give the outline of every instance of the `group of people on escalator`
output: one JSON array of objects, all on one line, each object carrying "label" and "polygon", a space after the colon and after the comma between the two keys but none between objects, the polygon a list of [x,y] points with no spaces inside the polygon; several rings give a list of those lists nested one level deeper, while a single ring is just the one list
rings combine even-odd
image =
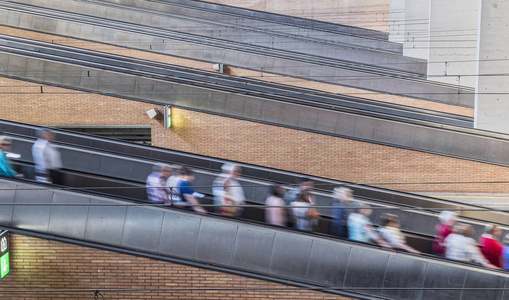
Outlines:
[{"label": "group of people on escalator", "polygon": [[457,216],[454,212],[448,211],[442,211],[439,216],[439,224],[436,225],[433,246],[433,253],[453,260],[477,263],[489,268],[498,268],[509,269],[509,234],[506,234],[503,240],[503,244],[499,241],[502,231],[496,224],[487,224],[484,229],[484,233],[479,238],[478,243],[472,238],[474,231],[471,225],[457,223]]},{"label": "group of people on escalator", "polygon": [[[56,148],[53,143],[55,136],[53,132],[42,128],[37,130],[38,139],[37,139],[32,148],[32,154],[35,167],[35,179],[40,182],[59,184],[62,184],[62,176],[60,170],[62,167],[62,163],[59,151]],[[18,173],[12,168],[9,155],[15,155],[10,152],[12,143],[11,139],[5,136],[0,136],[0,175],[10,177],[24,178],[24,174]]]},{"label": "group of people on escalator", "polygon": [[[509,269],[509,233],[504,237],[503,244],[499,241],[502,231],[496,224],[486,224],[484,232],[479,238],[478,243],[472,238],[474,232],[471,225],[457,223],[457,216],[454,212],[444,211],[439,216],[440,222],[436,225],[432,253],[454,260],[477,263],[490,268],[500,268]],[[369,219],[372,213],[371,207],[367,204],[353,200],[352,190],[343,186],[334,188],[331,233],[336,236],[360,242],[375,243],[385,248],[400,249],[413,253],[419,254],[420,252],[406,244],[405,237],[399,229],[400,223],[397,215],[385,213],[380,216],[381,224],[377,229]],[[320,215],[317,210],[314,198],[310,192],[314,187],[312,179],[300,178],[296,187],[287,191],[281,185],[274,185],[266,200],[265,215],[266,222],[273,225],[292,227],[299,230],[308,231],[318,230]],[[204,196],[193,189],[194,172],[187,167],[178,165],[172,167],[162,164],[156,164],[146,182],[148,198],[153,203],[169,204],[206,215],[207,210],[203,208],[200,199]],[[212,187],[215,212],[224,216],[241,217],[246,200],[243,188],[237,179],[241,174],[241,167],[231,164],[224,164],[222,168],[222,172],[214,181]],[[60,154],[52,143],[55,135],[50,131],[42,129],[37,131],[39,137],[32,147],[32,153],[35,164],[35,176],[38,181],[57,184],[61,183],[60,169],[62,165]],[[0,135],[0,175],[12,177],[24,177],[12,169],[8,155],[11,145],[11,139]]]}]

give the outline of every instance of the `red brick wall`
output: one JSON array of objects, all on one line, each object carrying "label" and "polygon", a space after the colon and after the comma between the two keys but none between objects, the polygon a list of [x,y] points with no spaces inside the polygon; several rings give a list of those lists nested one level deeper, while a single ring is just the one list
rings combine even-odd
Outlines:
[{"label": "red brick wall", "polygon": [[[296,289],[291,291],[277,290],[288,286],[245,277],[161,261],[90,248],[48,240],[12,234],[11,238],[10,261],[10,272],[0,283],[0,290],[31,290],[54,289],[94,290],[111,289],[180,289],[199,288],[205,290],[185,291],[122,291],[117,292],[101,291],[105,299],[259,299],[263,298],[282,299],[350,299],[318,292]],[[64,292],[0,293],[1,299],[93,299],[93,292]],[[214,291],[206,288],[272,288],[276,290]]]}]

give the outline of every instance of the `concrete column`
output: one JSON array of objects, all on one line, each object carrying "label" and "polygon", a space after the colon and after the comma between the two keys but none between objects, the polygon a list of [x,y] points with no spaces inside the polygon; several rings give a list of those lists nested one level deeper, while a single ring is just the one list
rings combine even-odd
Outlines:
[{"label": "concrete column", "polygon": [[480,0],[431,0],[430,14],[429,35],[428,79],[462,86],[475,87],[477,66],[476,62],[477,52],[477,37],[479,22],[480,4]]},{"label": "concrete column", "polygon": [[428,33],[430,0],[405,0],[405,33],[403,49],[403,54],[406,56],[416,57],[417,58],[428,59]]},{"label": "concrete column", "polygon": [[389,32],[389,41],[399,43],[403,43],[405,30],[405,0],[390,0],[389,7],[389,24],[388,28]]},{"label": "concrete column", "polygon": [[509,71],[509,0],[482,0],[481,7],[481,11],[480,26],[478,38],[478,67],[477,71],[478,75],[477,80],[475,106],[475,127],[481,129],[500,132],[509,134],[509,79],[506,75]]}]

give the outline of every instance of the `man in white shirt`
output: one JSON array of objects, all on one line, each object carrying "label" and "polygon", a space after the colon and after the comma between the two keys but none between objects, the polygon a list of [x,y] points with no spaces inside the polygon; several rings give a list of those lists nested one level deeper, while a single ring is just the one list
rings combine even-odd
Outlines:
[{"label": "man in white shirt", "polygon": [[62,167],[62,163],[60,154],[52,142],[55,138],[55,134],[49,130],[41,128],[37,132],[38,138],[32,148],[32,153],[35,165],[36,181],[58,184],[62,184],[62,174],[60,170]]}]

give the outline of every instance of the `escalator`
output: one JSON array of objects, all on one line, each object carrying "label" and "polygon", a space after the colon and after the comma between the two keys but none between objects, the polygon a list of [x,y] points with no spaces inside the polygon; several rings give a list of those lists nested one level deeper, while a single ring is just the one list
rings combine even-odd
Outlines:
[{"label": "escalator", "polygon": [[364,299],[386,298],[395,299],[503,299],[509,296],[504,288],[508,284],[509,274],[503,271],[485,269],[469,264],[458,263],[427,255],[415,256],[350,241],[337,240],[313,234],[299,233],[238,220],[228,220],[181,211],[147,206],[130,205],[124,201],[82,193],[63,191],[16,180],[0,180],[0,202],[3,208],[0,214],[0,225],[9,228],[25,230],[143,253],[198,263],[203,267],[218,268],[232,272],[241,272],[286,281],[290,284],[306,284],[318,287],[324,287],[329,291]]}]

